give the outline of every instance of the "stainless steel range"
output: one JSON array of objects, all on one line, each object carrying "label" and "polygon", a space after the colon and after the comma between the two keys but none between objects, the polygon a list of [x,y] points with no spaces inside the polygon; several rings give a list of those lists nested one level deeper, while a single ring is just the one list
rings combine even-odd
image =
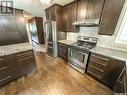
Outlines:
[{"label": "stainless steel range", "polygon": [[87,64],[89,56],[90,50],[91,49],[95,47],[97,43],[98,39],[93,37],[91,37],[79,36],[78,39],[77,43],[75,43],[71,45],[70,45],[68,50],[69,52],[68,51],[68,56],[69,62],[67,63],[75,69],[84,74],[86,69]]}]

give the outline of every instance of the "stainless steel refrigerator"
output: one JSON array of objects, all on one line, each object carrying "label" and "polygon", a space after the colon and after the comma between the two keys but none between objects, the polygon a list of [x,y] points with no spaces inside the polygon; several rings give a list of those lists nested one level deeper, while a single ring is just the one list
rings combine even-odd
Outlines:
[{"label": "stainless steel refrigerator", "polygon": [[47,49],[47,53],[52,56],[55,57],[57,57],[58,54],[57,41],[60,40],[66,39],[66,32],[64,32],[57,30],[57,26],[56,21],[51,21],[44,23],[45,37],[45,45]]}]

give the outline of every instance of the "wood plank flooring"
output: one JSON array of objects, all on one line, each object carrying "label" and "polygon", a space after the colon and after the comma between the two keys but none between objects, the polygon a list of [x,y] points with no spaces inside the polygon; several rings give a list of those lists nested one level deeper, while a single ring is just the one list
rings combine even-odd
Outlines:
[{"label": "wood plank flooring", "polygon": [[20,79],[14,82],[7,85],[0,89],[0,95],[113,95],[113,92],[107,87],[97,81],[88,75],[87,74],[83,75],[78,72],[69,66],[68,66],[66,62],[59,58],[53,58],[48,55],[45,53],[36,52],[37,71],[36,73],[30,75]]}]

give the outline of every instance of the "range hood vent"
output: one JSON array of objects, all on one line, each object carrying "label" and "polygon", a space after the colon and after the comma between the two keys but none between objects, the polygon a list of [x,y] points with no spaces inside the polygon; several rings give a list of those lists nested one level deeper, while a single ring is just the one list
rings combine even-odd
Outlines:
[{"label": "range hood vent", "polygon": [[99,19],[90,19],[82,21],[77,21],[73,23],[73,25],[86,27],[99,27]]}]

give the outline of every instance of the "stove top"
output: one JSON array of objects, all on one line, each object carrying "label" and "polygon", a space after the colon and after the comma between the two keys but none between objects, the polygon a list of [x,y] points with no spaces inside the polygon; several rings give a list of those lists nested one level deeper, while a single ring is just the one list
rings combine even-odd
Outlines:
[{"label": "stove top", "polygon": [[78,37],[78,41],[70,46],[81,49],[85,50],[83,49],[85,49],[89,50],[95,47],[97,43],[97,41],[98,39],[94,37],[90,37],[80,36]]},{"label": "stove top", "polygon": [[72,44],[72,46],[84,49],[91,49],[95,46],[89,45],[84,45],[86,44],[82,45],[78,44],[80,43],[76,43]]}]

